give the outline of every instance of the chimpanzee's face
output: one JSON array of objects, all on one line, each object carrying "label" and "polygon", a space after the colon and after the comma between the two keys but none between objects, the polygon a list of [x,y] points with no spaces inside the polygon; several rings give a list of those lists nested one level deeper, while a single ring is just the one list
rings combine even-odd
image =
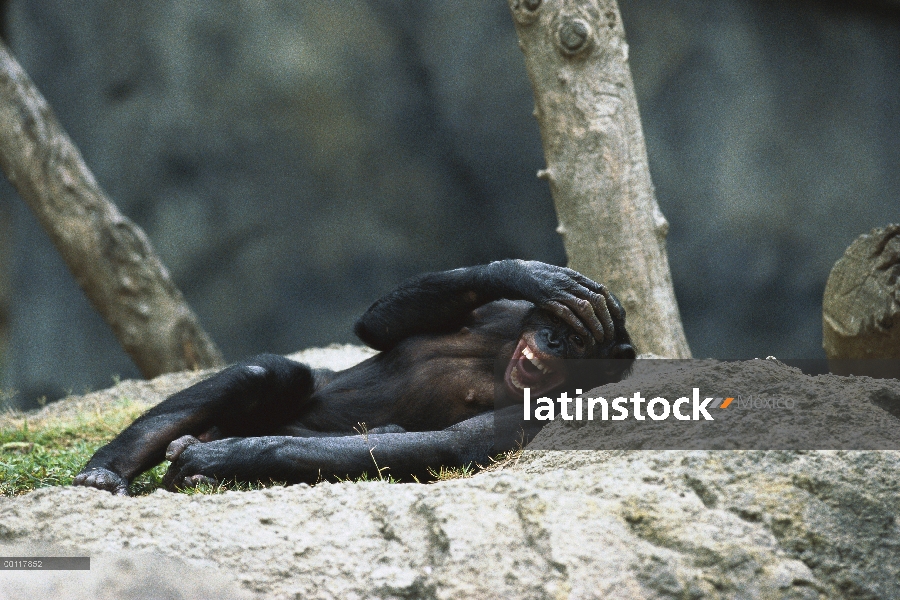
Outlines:
[{"label": "chimpanzee's face", "polygon": [[[585,389],[612,381],[618,381],[630,368],[635,353],[623,323],[616,323],[616,339],[599,341],[591,336],[585,336],[554,315],[539,309],[533,309],[525,320],[522,333],[505,372],[506,388],[516,397],[522,396],[524,388],[530,388],[532,397],[537,397],[567,384],[575,384],[574,379],[578,379],[577,384]],[[605,361],[603,367],[598,369],[599,361],[588,361],[581,363],[579,359],[603,359],[608,358],[627,359],[620,362]],[[615,373],[609,371],[612,362]]]}]

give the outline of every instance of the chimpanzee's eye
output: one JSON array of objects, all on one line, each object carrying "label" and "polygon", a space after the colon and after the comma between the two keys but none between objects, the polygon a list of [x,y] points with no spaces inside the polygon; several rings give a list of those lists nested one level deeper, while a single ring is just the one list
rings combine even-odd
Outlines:
[{"label": "chimpanzee's eye", "polygon": [[574,334],[570,336],[570,340],[577,349],[583,349],[585,345],[584,341],[581,336]]}]

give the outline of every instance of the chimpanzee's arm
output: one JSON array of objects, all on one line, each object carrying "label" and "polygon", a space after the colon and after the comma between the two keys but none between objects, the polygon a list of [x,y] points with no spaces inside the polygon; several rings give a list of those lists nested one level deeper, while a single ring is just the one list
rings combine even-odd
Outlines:
[{"label": "chimpanzee's arm", "polygon": [[[521,408],[514,407],[503,411],[484,413],[441,431],[373,434],[330,438],[304,438],[276,436],[252,438],[231,438],[208,443],[180,440],[173,442],[167,455],[173,461],[165,477],[166,487],[190,487],[208,478],[220,481],[278,481],[290,483],[306,482],[311,483],[332,477],[355,478],[365,473],[377,477],[380,468],[384,477],[389,475],[402,480],[429,478],[428,468],[438,469],[442,466],[461,466],[472,463],[487,464],[491,456],[515,448],[518,443],[527,443],[540,428],[540,423],[523,433],[521,426]],[[498,412],[507,423],[495,430],[495,416]]]},{"label": "chimpanzee's arm", "polygon": [[600,341],[614,338],[613,317],[624,318],[623,310],[616,299],[603,286],[572,270],[535,261],[505,260],[482,265],[422,275],[409,280],[374,303],[355,325],[355,333],[366,344],[378,350],[388,350],[407,337],[424,333],[437,333],[458,328],[469,313],[480,306],[499,299],[526,300],[557,315],[580,333],[593,336]]}]

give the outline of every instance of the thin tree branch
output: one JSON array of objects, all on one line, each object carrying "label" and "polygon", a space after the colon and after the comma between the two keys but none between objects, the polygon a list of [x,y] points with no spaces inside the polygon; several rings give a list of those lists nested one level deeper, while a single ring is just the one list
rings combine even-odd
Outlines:
[{"label": "thin tree branch", "polygon": [[202,328],[141,229],[121,214],[101,189],[74,144],[62,128],[48,104],[4,44],[0,41],[0,167],[47,232],[89,300],[112,328],[115,335],[144,376],[149,378],[167,372],[220,366],[224,363],[222,355]]}]

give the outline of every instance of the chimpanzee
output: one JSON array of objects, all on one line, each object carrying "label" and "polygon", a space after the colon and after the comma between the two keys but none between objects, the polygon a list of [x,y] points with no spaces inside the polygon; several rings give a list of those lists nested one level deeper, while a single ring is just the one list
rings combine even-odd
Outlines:
[{"label": "chimpanzee", "polygon": [[[538,430],[541,422],[521,431],[523,389],[530,388],[532,399],[565,388],[589,388],[622,378],[636,356],[625,326],[625,310],[605,287],[570,269],[532,261],[506,260],[483,265],[427,274],[409,280],[373,304],[354,326],[358,338],[381,353],[345,371],[320,370],[277,355],[261,355],[228,368],[174,395],[149,410],[93,456],[73,482],[127,496],[130,480],[165,459],[172,461],[164,480],[169,489],[217,480],[311,482],[330,477],[355,477],[385,469],[394,479],[427,478],[429,468],[487,462],[490,457],[513,448]],[[495,437],[494,424],[505,418],[517,425],[520,439]],[[613,368],[589,368],[591,362],[566,359],[616,358]],[[494,411],[497,388],[512,406]],[[506,365],[495,378],[495,363]]]}]

